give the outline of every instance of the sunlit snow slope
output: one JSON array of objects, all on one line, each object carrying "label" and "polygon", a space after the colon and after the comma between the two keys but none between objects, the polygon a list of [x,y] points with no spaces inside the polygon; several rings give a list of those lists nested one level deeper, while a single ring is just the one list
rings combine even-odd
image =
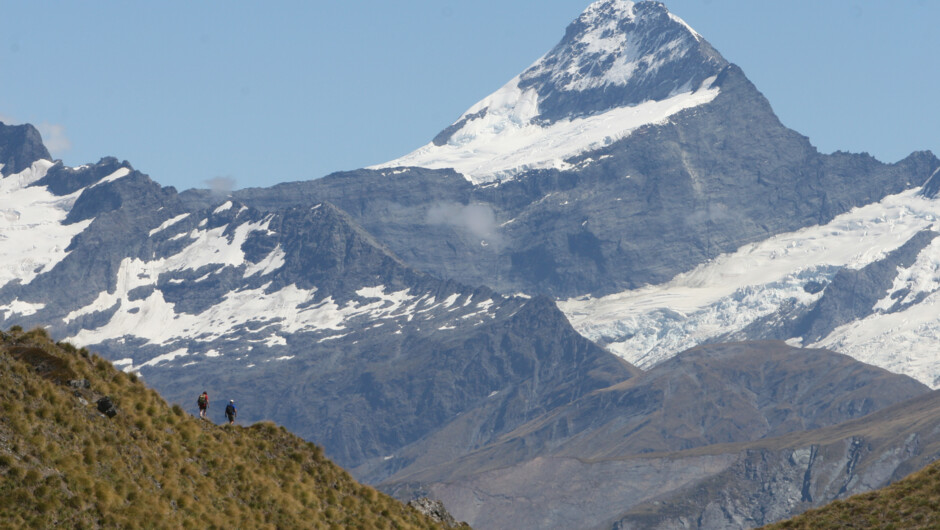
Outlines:
[{"label": "sunlit snow slope", "polygon": [[708,103],[720,92],[712,84],[724,60],[690,27],[659,4],[604,0],[593,3],[568,29],[567,34],[557,46],[510,82],[472,107],[430,143],[401,158],[373,167],[417,166],[435,169],[453,168],[475,184],[510,178],[526,170],[550,168],[569,169],[568,159],[584,152],[605,147],[645,125],[661,123],[680,111]]},{"label": "sunlit snow slope", "polygon": [[428,144],[401,158],[375,167],[415,166],[435,169],[452,168],[477,185],[499,179],[508,179],[527,170],[548,168],[567,169],[573,167],[566,160],[581,153],[606,147],[644,125],[660,123],[679,111],[709,102],[718,94],[718,89],[710,87],[711,78],[694,91],[681,93],[662,101],[647,101],[634,106],[614,109],[594,116],[564,119],[545,126],[538,122],[538,103],[533,88],[523,93],[516,78],[497,92],[471,108],[462,118],[485,111],[483,117],[470,120],[443,145]]},{"label": "sunlit snow slope", "polygon": [[[48,271],[66,256],[66,250],[72,238],[88,226],[91,221],[84,221],[68,225],[61,224],[79,193],[75,193],[64,196],[56,196],[43,187],[30,185],[42,178],[53,163],[47,160],[41,160],[34,163],[30,168],[0,180],[0,285],[16,280],[27,285],[39,274]],[[115,173],[115,177],[121,176],[120,171]]]},{"label": "sunlit snow slope", "polygon": [[[646,368],[670,357],[684,349],[733,334],[760,320],[768,328],[775,313],[806,313],[826,294],[826,289],[840,270],[857,270],[881,260],[923,231],[940,232],[940,200],[925,198],[915,189],[889,197],[878,203],[855,209],[825,224],[774,237],[762,242],[748,245],[676,277],[672,281],[599,298],[581,297],[559,303],[577,330],[630,362]],[[808,343],[800,336],[781,336],[796,345],[830,348],[895,372],[906,374],[936,388],[940,386],[940,238],[935,238],[918,253],[912,266],[895,268],[893,283],[870,308],[866,317],[838,327],[826,336]]]}]

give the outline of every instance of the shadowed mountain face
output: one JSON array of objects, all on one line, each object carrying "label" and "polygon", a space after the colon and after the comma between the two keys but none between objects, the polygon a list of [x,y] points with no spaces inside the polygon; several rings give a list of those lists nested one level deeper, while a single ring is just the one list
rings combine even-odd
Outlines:
[{"label": "shadowed mountain face", "polygon": [[838,214],[923,183],[940,164],[930,153],[917,153],[895,164],[884,164],[866,155],[818,153],[806,138],[782,126],[767,102],[736,66],[727,66],[714,81],[720,92],[713,102],[679,113],[661,125],[644,126],[611,146],[571,157],[571,169],[529,171],[503,183],[474,186],[448,170],[408,169],[365,170],[336,174],[318,180],[236,192],[238,199],[263,210],[324,199],[340,206],[398,255],[421,270],[472,284],[486,284],[504,292],[542,292],[558,297],[607,294],[649,283],[660,283],[707,260],[772,235],[827,222]]},{"label": "shadowed mountain face", "polygon": [[728,466],[706,479],[636,505],[624,514],[602,524],[604,528],[634,529],[703,528],[749,528],[774,522],[831,502],[892,484],[913,472],[937,460],[940,455],[940,393],[935,391],[834,427],[789,435],[751,444],[739,444],[670,455],[677,461],[693,462],[711,459],[723,453]]},{"label": "shadowed mountain face", "polygon": [[[796,349],[775,341],[709,345],[689,350],[639,376],[596,392],[543,415],[468,456],[436,468],[406,468],[383,483],[384,488],[404,498],[413,487],[441,498],[457,516],[480,528],[502,528],[514,521],[519,528],[568,528],[578,520],[577,528],[600,527],[636,506],[656,498],[682,499],[691,491],[710,488],[697,510],[710,506],[732,512],[747,504],[739,498],[720,498],[718,488],[707,485],[718,479],[724,487],[743,482],[769,484],[783,479],[779,465],[766,462],[754,468],[752,447],[776,446],[765,458],[786,460],[804,448],[833,442],[818,429],[843,424],[907,399],[928,395],[930,390],[912,379],[862,364],[846,356],[823,350]],[[764,498],[769,511],[765,522],[792,512],[794,506]],[[915,451],[878,470],[891,476],[908,459],[928,456]],[[819,503],[841,493],[829,491],[801,501]],[[575,493],[594,490],[606,504]],[[552,494],[536,486],[542,480],[554,484]],[[689,508],[686,516],[691,522],[704,515]],[[855,489],[860,479],[849,476],[844,479]],[[725,519],[713,528],[738,524]],[[798,442],[789,442],[787,436],[800,437]],[[940,422],[939,411],[932,421]]]},{"label": "shadowed mountain face", "polygon": [[[878,410],[896,402],[924,393],[928,388],[909,378],[857,362],[847,356],[824,350],[796,349],[779,342],[749,342],[702,346],[682,353],[635,378],[592,395],[561,409],[541,423],[528,425],[520,433],[528,446],[543,444],[560,449],[536,452],[595,458],[604,458],[627,454],[683,450],[713,444],[753,440],[837,424]],[[547,432],[558,432],[557,423],[564,421],[568,434],[564,442],[550,437]]]},{"label": "shadowed mountain face", "polygon": [[52,158],[42,142],[41,137],[36,128],[29,124],[19,125],[6,125],[0,122],[0,165],[1,163],[0,176],[4,177],[21,172],[29,167],[35,160]]}]

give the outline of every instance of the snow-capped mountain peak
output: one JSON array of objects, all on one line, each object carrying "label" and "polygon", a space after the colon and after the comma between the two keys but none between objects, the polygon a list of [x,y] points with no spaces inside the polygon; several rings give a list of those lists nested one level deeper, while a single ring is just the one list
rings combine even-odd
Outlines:
[{"label": "snow-capped mountain peak", "polygon": [[[697,88],[705,78],[715,75],[726,63],[693,29],[658,2],[635,3],[623,0],[602,0],[593,4],[575,21],[568,28],[565,36],[557,46],[521,75],[522,88],[536,87],[543,109],[542,119],[552,121],[568,116],[593,113],[614,106],[634,105],[647,100],[661,100],[675,94]],[[587,91],[613,89],[615,93],[609,100],[577,101],[571,97]]]},{"label": "snow-capped mountain peak", "polygon": [[434,168],[453,168],[477,185],[511,177],[529,169],[568,168],[570,157],[607,146],[642,126],[662,122],[679,111],[710,102],[719,92],[712,82],[727,62],[698,34],[658,2],[632,2],[624,0],[601,0],[590,5],[568,28],[563,39],[554,48],[506,85],[471,107],[457,121],[424,146],[406,156],[375,167],[415,166]]}]

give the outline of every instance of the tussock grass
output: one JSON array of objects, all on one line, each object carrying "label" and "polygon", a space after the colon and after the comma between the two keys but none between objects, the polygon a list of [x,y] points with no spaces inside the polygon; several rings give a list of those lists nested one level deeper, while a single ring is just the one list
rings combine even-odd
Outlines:
[{"label": "tussock grass", "polygon": [[[322,449],[267,421],[247,427],[219,426],[187,415],[180,406],[171,407],[136,377],[116,370],[109,362],[71,344],[53,342],[42,328],[28,331],[14,328],[0,336],[0,528],[354,528],[399,529],[440,527],[435,522],[372,488],[358,484],[349,475],[324,457]],[[108,395],[119,412],[110,419],[96,410],[96,400]],[[87,379],[91,387],[69,386],[70,381]]]}]

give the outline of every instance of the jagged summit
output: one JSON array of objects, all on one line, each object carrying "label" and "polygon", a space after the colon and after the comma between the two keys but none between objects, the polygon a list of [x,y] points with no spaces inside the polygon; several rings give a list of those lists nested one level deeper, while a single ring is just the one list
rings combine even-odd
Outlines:
[{"label": "jagged summit", "polygon": [[728,62],[686,23],[671,13],[659,2],[632,2],[624,0],[601,0],[593,4],[567,28],[566,35],[559,44],[520,76],[519,89],[535,89],[539,97],[539,119],[544,122],[554,122],[561,119],[588,115],[618,107],[633,106],[649,101],[660,101],[695,90],[708,78],[717,75]]},{"label": "jagged summit", "polygon": [[0,177],[6,177],[20,172],[30,167],[32,163],[38,160],[51,159],[50,154],[42,142],[41,135],[35,127],[29,124],[19,125],[8,125],[0,120]]},{"label": "jagged summit", "polygon": [[528,169],[571,167],[566,160],[580,153],[605,147],[643,125],[660,122],[679,111],[711,101],[719,91],[711,84],[728,62],[696,32],[659,2],[632,2],[625,0],[601,0],[590,5],[568,28],[559,44],[510,82],[469,109],[458,120],[435,137],[432,142],[403,157],[376,167],[413,166],[455,169],[476,184],[511,177]]}]

